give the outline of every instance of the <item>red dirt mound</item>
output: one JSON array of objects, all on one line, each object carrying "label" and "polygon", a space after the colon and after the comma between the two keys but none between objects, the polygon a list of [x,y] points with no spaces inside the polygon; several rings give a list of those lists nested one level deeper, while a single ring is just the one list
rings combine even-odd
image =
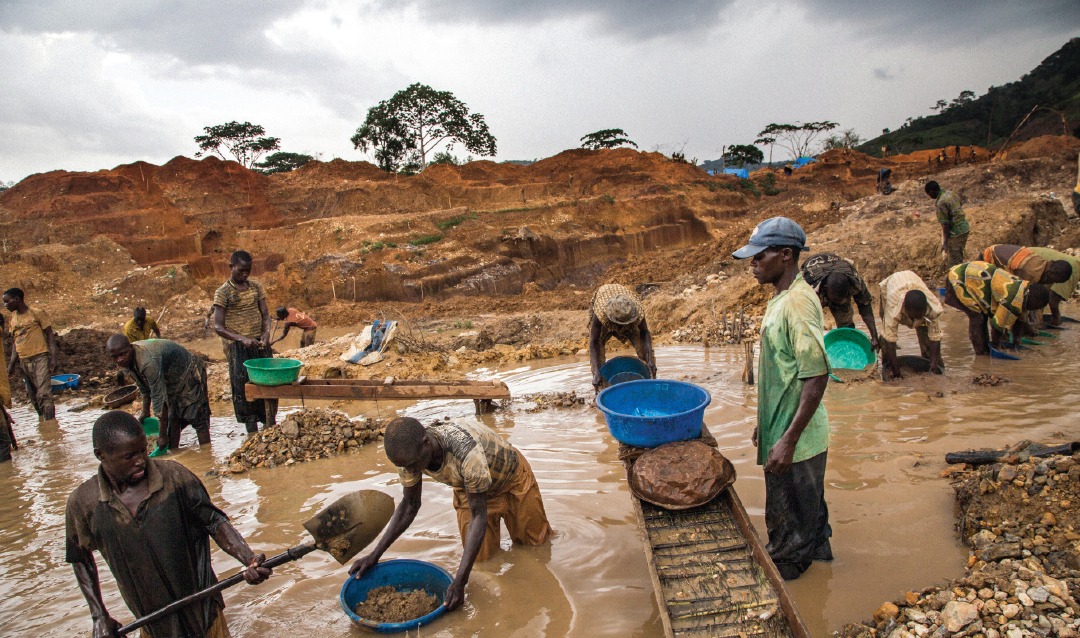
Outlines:
[{"label": "red dirt mound", "polygon": [[1070,151],[1075,152],[1080,148],[1080,139],[1070,136],[1047,135],[1031,139],[1010,147],[1001,154],[998,158],[1013,160],[1048,156]]}]

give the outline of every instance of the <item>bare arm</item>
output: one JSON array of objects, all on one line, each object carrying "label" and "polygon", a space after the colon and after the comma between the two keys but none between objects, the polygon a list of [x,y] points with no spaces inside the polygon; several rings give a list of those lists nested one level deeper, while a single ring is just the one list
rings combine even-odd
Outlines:
[{"label": "bare arm", "polygon": [[110,616],[106,610],[102,598],[96,561],[91,553],[84,553],[84,560],[72,564],[76,579],[89,607],[93,621],[93,638],[104,638],[115,636],[116,630],[120,628],[121,624]]},{"label": "bare arm", "polygon": [[462,559],[454,579],[447,591],[444,604],[449,612],[461,606],[464,601],[464,589],[484,539],[487,527],[487,493],[468,493],[470,516],[469,527],[463,540],[464,548]]},{"label": "bare arm", "polygon": [[234,341],[239,341],[244,345],[249,347],[254,345],[258,342],[253,339],[243,336],[228,329],[225,325],[225,309],[221,306],[213,305],[214,315],[214,328],[216,333],[223,338]]},{"label": "bare arm", "polygon": [[226,522],[221,524],[213,535],[215,541],[221,549],[236,559],[247,568],[243,572],[244,579],[250,584],[257,584],[266,580],[272,573],[271,569],[259,566],[265,559],[265,554],[254,554],[246,542],[236,529],[230,523]]},{"label": "bare arm", "polygon": [[864,308],[862,307],[859,308],[860,314],[869,331],[870,335],[872,348],[876,350],[878,349],[880,343],[875,320],[872,309],[872,306],[869,305]]},{"label": "bare arm", "polygon": [[893,378],[901,378],[902,376],[898,363],[896,352],[896,344],[882,339],[881,346],[886,375],[886,380]]},{"label": "bare arm", "polygon": [[373,550],[368,554],[354,562],[349,571],[350,575],[355,575],[358,579],[369,569],[376,564],[385,552],[412,523],[421,506],[422,486],[422,480],[415,485],[403,488],[403,498],[396,508],[386,530]]},{"label": "bare arm", "polygon": [[265,299],[259,301],[260,312],[262,317],[262,332],[260,340],[264,346],[270,345],[269,344],[271,321],[268,305]]},{"label": "bare arm", "polygon": [[604,363],[601,351],[603,344],[600,343],[601,339],[602,326],[598,319],[593,318],[590,324],[589,350],[592,375],[592,381],[595,390],[599,391],[599,387],[602,383],[603,379],[600,373],[600,369]]},{"label": "bare arm", "polygon": [[289,332],[291,327],[296,324],[286,322],[284,325],[283,332],[281,336],[269,343],[272,345],[285,339]]},{"label": "bare arm", "polygon": [[46,338],[49,350],[50,360],[50,370],[52,374],[56,374],[58,370],[58,352],[56,343],[55,334],[51,327],[44,328],[44,334]]},{"label": "bare arm", "polygon": [[9,376],[13,375],[15,370],[15,366],[19,359],[14,343],[11,351],[10,360],[8,364],[7,371]]},{"label": "bare arm", "polygon": [[796,414],[784,434],[770,450],[764,471],[770,473],[783,474],[789,470],[793,459],[796,445],[811,418],[820,404],[829,379],[828,373],[805,380]]}]

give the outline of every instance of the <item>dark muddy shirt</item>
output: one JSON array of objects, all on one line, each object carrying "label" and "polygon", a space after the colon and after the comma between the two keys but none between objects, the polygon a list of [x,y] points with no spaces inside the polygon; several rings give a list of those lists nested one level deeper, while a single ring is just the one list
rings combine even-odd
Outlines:
[{"label": "dark muddy shirt", "polygon": [[[66,511],[66,561],[70,563],[85,562],[92,551],[98,551],[103,556],[129,609],[139,618],[179,599],[215,584],[217,580],[211,565],[209,538],[228,518],[211,500],[201,480],[177,462],[151,459],[146,472],[150,494],[139,506],[134,518],[112,489],[102,469],[76,489],[68,499]],[[220,593],[144,628],[155,638],[203,638],[224,605]]]},{"label": "dark muddy shirt", "polygon": [[186,349],[170,340],[160,340],[136,342],[132,344],[135,354],[129,369],[135,376],[136,384],[144,398],[150,397],[153,413],[160,418],[164,404],[169,404],[170,410],[182,408],[201,397],[187,397],[185,392],[190,386],[194,387],[196,395],[201,387],[201,369],[200,360]]},{"label": "dark muddy shirt", "polygon": [[[872,296],[853,263],[849,260],[834,254],[826,253],[821,253],[808,258],[804,263],[801,270],[805,281],[814,289],[818,296],[822,307],[832,309],[834,305],[829,299],[826,290],[825,281],[827,277],[835,273],[840,275],[848,280],[853,299],[861,314],[872,313]],[[846,302],[842,305],[849,307]]]}]

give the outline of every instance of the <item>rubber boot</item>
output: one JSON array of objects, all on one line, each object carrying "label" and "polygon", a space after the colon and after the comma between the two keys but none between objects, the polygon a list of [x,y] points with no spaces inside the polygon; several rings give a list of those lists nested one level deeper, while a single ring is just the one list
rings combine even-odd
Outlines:
[{"label": "rubber boot", "polygon": [[253,434],[258,432],[258,422],[256,418],[252,417],[246,420],[245,425],[246,430],[248,434]]}]

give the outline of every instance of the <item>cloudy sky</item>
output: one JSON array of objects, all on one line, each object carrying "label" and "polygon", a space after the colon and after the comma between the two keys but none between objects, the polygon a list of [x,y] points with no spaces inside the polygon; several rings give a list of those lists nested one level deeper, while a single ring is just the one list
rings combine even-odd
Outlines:
[{"label": "cloudy sky", "polygon": [[969,88],[981,95],[988,87],[1014,81],[1080,32],[1080,2],[1073,0],[913,0],[890,3],[855,0],[289,0],[0,0],[0,182],[54,169],[94,170],[138,160],[160,163],[198,150],[192,138],[208,126],[233,120],[254,122],[282,140],[282,150],[355,160],[366,159],[348,140],[371,106],[416,81],[451,92],[486,119],[499,144],[497,160],[545,157],[578,145],[580,136],[604,128],[622,127],[644,150],[684,150],[688,158],[715,159],[723,145],[751,142],[768,123],[830,119],[869,137]]}]

